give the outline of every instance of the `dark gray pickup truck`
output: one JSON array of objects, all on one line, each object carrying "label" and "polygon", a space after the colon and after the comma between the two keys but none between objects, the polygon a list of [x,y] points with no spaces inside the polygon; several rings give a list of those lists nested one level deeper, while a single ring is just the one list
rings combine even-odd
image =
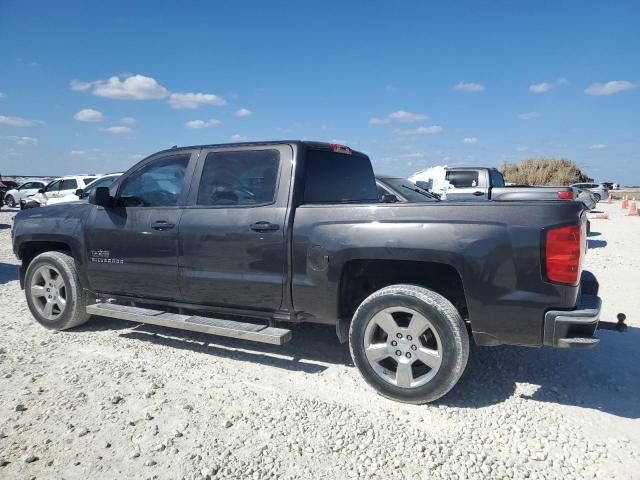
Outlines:
[{"label": "dark gray pickup truck", "polygon": [[380,203],[369,157],[343,146],[312,142],[286,141],[173,148],[152,155],[131,168],[109,188],[95,188],[88,203],[59,204],[17,213],[12,231],[14,252],[22,261],[20,278],[31,313],[44,327],[60,330],[71,328],[96,315],[281,345],[291,338],[291,324],[307,322],[335,325],[339,340],[349,343],[353,360],[365,380],[384,396],[404,402],[425,403],[445,395],[458,381],[467,363],[470,337],[482,347],[503,344],[584,348],[595,346],[601,304],[596,278],[581,270],[586,249],[585,210],[581,203],[559,201]]}]

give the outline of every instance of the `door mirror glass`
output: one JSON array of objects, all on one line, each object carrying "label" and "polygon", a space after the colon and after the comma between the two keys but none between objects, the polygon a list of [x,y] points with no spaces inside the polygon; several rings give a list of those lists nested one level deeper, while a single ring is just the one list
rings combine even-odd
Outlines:
[{"label": "door mirror glass", "polygon": [[395,194],[385,194],[383,195],[382,195],[380,199],[382,203],[396,203],[399,201]]},{"label": "door mirror glass", "polygon": [[111,198],[109,194],[109,187],[97,187],[90,193],[89,198],[89,203],[99,206],[107,208],[111,205]]},{"label": "door mirror glass", "polygon": [[42,194],[46,193],[44,192],[46,191],[42,188],[40,188],[37,193]]},{"label": "door mirror glass", "polygon": [[79,197],[80,198],[82,198],[84,191],[83,193],[83,189],[78,189],[75,191],[75,195]]}]

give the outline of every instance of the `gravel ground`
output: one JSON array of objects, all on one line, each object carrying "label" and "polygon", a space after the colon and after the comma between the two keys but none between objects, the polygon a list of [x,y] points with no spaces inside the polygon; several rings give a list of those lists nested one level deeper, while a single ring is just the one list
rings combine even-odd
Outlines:
[{"label": "gravel ground", "polygon": [[536,479],[640,478],[640,330],[638,285],[640,218],[623,217],[618,204],[601,206],[612,214],[609,220],[593,220],[587,267],[600,278],[605,320],[625,312],[630,326],[628,333],[599,332],[602,342],[596,350],[582,352],[505,347],[472,349],[467,370],[458,386],[440,402],[426,406],[409,406],[385,400],[368,388],[351,363],[347,347],[339,345],[332,328],[304,324],[294,330],[294,340],[284,347],[271,347],[234,340],[98,318],[71,332],[57,333],[43,329],[31,317],[19,287],[17,263],[10,246],[10,213],[0,212],[0,478],[254,478],[423,478],[427,479],[526,478]]}]

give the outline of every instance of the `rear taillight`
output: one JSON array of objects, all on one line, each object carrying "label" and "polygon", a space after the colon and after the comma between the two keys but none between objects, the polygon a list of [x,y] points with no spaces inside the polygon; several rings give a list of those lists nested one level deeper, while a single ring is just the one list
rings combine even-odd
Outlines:
[{"label": "rear taillight", "polygon": [[581,264],[581,251],[582,247],[581,236],[581,225],[571,225],[549,229],[546,233],[545,254],[546,277],[550,282],[568,285],[577,285],[580,276]]},{"label": "rear taillight", "polygon": [[564,200],[573,200],[574,196],[573,192],[571,191],[558,191],[557,194],[558,198]]}]

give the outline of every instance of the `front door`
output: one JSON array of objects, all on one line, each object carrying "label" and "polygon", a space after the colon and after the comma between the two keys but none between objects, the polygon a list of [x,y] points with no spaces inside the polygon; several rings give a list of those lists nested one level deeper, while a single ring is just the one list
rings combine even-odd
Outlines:
[{"label": "front door", "polygon": [[170,300],[179,300],[179,291],[177,270],[178,226],[192,171],[198,152],[184,151],[153,157],[126,174],[112,188],[114,203],[112,207],[106,208],[96,206],[91,213],[86,230],[89,279],[91,288],[97,292],[129,296]]},{"label": "front door", "polygon": [[293,154],[292,148],[287,145],[256,147],[239,147],[202,151],[188,202],[180,221],[180,237],[179,262],[181,291],[185,302],[213,306],[273,311],[279,309],[282,301],[287,262],[285,236],[285,227]]}]

